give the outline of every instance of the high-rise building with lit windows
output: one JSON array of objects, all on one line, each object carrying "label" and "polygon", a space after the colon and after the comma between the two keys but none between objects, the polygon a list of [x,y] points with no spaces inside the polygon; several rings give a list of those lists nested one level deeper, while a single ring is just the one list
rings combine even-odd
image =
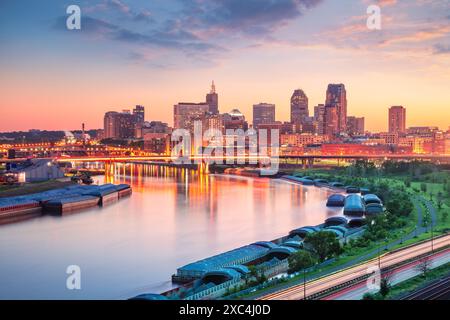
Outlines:
[{"label": "high-rise building with lit windows", "polygon": [[136,105],[136,106],[133,110],[133,116],[134,114],[136,124],[143,124],[145,120],[145,110],[144,106],[140,105]]},{"label": "high-rise building with lit windows", "polygon": [[337,106],[329,105],[328,104],[325,108],[324,117],[324,123],[323,128],[324,134],[330,136],[334,136],[338,134],[339,132],[339,128],[338,124],[339,120],[338,114],[338,110]]},{"label": "high-rise building with lit windows", "polygon": [[209,111],[209,105],[205,103],[187,103],[181,102],[174,106],[174,129],[185,129],[189,130],[193,135],[194,131],[194,125],[195,121],[200,121],[203,125],[206,115]]},{"label": "high-rise building with lit windows", "polygon": [[264,103],[261,103],[253,105],[253,125],[254,129],[258,129],[259,124],[270,124],[275,122],[275,104]]},{"label": "high-rise building with lit windows", "polygon": [[291,123],[296,125],[300,125],[304,123],[305,119],[309,117],[308,98],[302,89],[296,89],[291,97],[290,104],[290,113]]},{"label": "high-rise building with lit windows", "polygon": [[344,84],[329,84],[327,89],[326,98],[326,106],[332,107],[336,107],[337,119],[337,130],[336,134],[346,133],[347,117],[347,107],[346,90]]},{"label": "high-rise building with lit windows", "polygon": [[388,118],[389,132],[392,133],[405,133],[406,131],[406,109],[402,106],[392,106],[389,110],[389,120]]},{"label": "high-rise building with lit windows", "polygon": [[107,112],[104,117],[104,138],[121,139],[134,138],[135,134],[135,128],[136,124],[135,117],[129,110],[125,110],[122,112]]},{"label": "high-rise building with lit windows", "polygon": [[321,104],[320,104],[314,107],[314,120],[317,125],[317,134],[322,135],[324,134],[324,124],[325,118],[324,120],[325,114],[325,105]]},{"label": "high-rise building with lit windows", "polygon": [[208,104],[209,108],[209,112],[213,114],[219,114],[218,98],[218,94],[216,93],[216,89],[214,81],[212,81],[210,93],[209,92],[206,96],[206,104]]},{"label": "high-rise building with lit windows", "polygon": [[349,135],[359,135],[364,134],[365,128],[365,119],[366,118],[362,117],[349,116],[348,118],[347,116],[347,131]]}]

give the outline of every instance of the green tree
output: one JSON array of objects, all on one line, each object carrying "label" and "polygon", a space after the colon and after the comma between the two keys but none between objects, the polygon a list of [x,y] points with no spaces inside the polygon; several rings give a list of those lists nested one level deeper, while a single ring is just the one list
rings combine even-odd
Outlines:
[{"label": "green tree", "polygon": [[381,296],[385,297],[389,294],[390,290],[390,285],[389,281],[385,278],[382,278],[380,282],[380,288],[379,292]]},{"label": "green tree", "polygon": [[437,205],[440,210],[442,209],[443,201],[443,196],[442,192],[439,191],[437,195]]},{"label": "green tree", "polygon": [[288,258],[289,266],[289,273],[293,273],[298,271],[303,270],[312,266],[315,264],[316,260],[311,254],[310,252],[304,250],[300,250],[293,254]]},{"label": "green tree", "polygon": [[376,300],[376,298],[374,294],[370,293],[365,293],[362,299],[363,300]]},{"label": "green tree", "polygon": [[324,261],[327,259],[340,254],[342,250],[338,240],[333,232],[327,231],[320,231],[307,235],[304,241],[306,247],[310,247],[313,252],[318,256],[320,262]]},{"label": "green tree", "polygon": [[421,183],[420,186],[422,192],[425,193],[427,192],[427,184],[425,183]]},{"label": "green tree", "polygon": [[442,214],[442,218],[443,222],[446,222],[448,218],[449,213],[449,209],[445,209]]}]

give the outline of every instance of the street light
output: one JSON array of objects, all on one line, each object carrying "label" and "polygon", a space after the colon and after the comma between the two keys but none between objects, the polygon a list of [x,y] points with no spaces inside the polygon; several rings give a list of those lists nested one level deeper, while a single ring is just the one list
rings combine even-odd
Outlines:
[{"label": "street light", "polygon": [[306,268],[304,268],[303,271],[304,288],[304,300],[306,300]]}]

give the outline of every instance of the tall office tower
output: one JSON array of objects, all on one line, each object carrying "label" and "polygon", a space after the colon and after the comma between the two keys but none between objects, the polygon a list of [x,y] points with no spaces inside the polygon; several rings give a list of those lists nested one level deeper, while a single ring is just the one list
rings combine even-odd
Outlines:
[{"label": "tall office tower", "polygon": [[306,95],[303,90],[299,89],[294,91],[293,96],[292,94],[290,102],[291,110],[291,123],[295,124],[296,125],[303,124],[306,118],[309,117],[308,101],[308,97]]},{"label": "tall office tower", "polygon": [[339,121],[338,113],[338,109],[337,106],[328,106],[328,104],[325,108],[324,117],[324,134],[329,136],[333,136],[339,133],[338,123]]},{"label": "tall office tower", "polygon": [[104,117],[104,138],[123,139],[133,138],[135,135],[135,116],[128,111],[120,112],[107,112]]},{"label": "tall office tower", "polygon": [[267,124],[274,123],[275,121],[275,106],[274,104],[262,103],[258,103],[260,104],[253,105],[253,128],[258,129],[259,124]]},{"label": "tall office tower", "polygon": [[338,121],[338,130],[336,134],[344,133],[346,132],[347,112],[347,107],[346,90],[344,84],[329,84],[327,89],[326,98],[326,106],[332,106],[336,107],[337,111]]},{"label": "tall office tower", "polygon": [[117,136],[117,128],[115,116],[119,113],[117,112],[111,111],[113,112],[109,112],[105,113],[104,118],[104,137],[105,139],[109,138],[113,138]]},{"label": "tall office tower", "polygon": [[358,117],[351,116],[347,117],[347,132],[351,135],[359,135],[364,134],[365,130],[365,118],[363,117]]},{"label": "tall office tower", "polygon": [[205,103],[182,103],[184,102],[174,105],[174,129],[185,129],[189,130],[193,135],[194,131],[194,125],[195,121],[199,121],[204,122],[205,116],[209,110],[209,105]]},{"label": "tall office tower", "polygon": [[389,126],[389,132],[392,133],[405,133],[406,131],[406,110],[407,109],[402,106],[394,106],[389,109],[389,120],[388,118]]},{"label": "tall office tower", "polygon": [[135,117],[136,124],[143,124],[145,120],[145,110],[144,106],[140,105],[136,105],[136,106],[133,110],[133,114]]},{"label": "tall office tower", "polygon": [[314,121],[316,122],[317,126],[317,134],[322,135],[324,134],[324,123],[325,109],[325,105],[321,104],[320,104],[314,107]]},{"label": "tall office tower", "polygon": [[217,114],[219,113],[218,102],[218,95],[216,92],[214,81],[212,81],[211,89],[210,93],[206,95],[206,103],[208,104],[209,108],[209,112],[213,114]]}]

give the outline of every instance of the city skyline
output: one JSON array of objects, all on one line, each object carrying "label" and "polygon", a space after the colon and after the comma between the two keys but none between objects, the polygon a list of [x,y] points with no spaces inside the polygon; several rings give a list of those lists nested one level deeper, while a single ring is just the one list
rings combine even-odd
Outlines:
[{"label": "city skyline", "polygon": [[[328,83],[342,83],[346,86],[348,102],[347,114],[366,117],[366,128],[371,131],[387,131],[385,110],[394,104],[408,107],[408,126],[432,125],[444,129],[448,127],[450,93],[446,88],[450,78],[450,61],[447,44],[450,37],[447,14],[449,5],[447,1],[373,1],[382,8],[382,30],[368,30],[366,26],[366,10],[371,1],[354,0],[351,6],[344,6],[337,1],[287,1],[279,4],[276,16],[269,4],[258,6],[252,1],[241,8],[232,1],[210,5],[197,1],[190,1],[190,9],[178,0],[149,3],[138,1],[102,1],[80,3],[83,24],[81,30],[69,31],[65,29],[67,2],[53,1],[28,5],[30,10],[22,14],[21,6],[12,1],[2,1],[0,38],[4,44],[0,57],[2,72],[0,84],[4,90],[0,102],[3,115],[11,120],[2,125],[2,131],[37,129],[75,129],[83,120],[88,128],[101,128],[103,112],[111,109],[118,110],[141,104],[147,107],[148,118],[172,123],[172,106],[179,101],[202,101],[211,79],[216,81],[222,113],[237,108],[251,120],[252,106],[262,101],[276,104],[276,119],[288,121],[290,117],[290,98],[294,89],[301,88],[309,98],[310,107],[324,103],[324,92]],[[205,13],[205,19],[199,18],[189,26],[195,8]],[[222,11],[233,13],[234,18],[221,14]],[[52,119],[37,116],[50,113]],[[168,41],[157,41],[158,36]]]}]

